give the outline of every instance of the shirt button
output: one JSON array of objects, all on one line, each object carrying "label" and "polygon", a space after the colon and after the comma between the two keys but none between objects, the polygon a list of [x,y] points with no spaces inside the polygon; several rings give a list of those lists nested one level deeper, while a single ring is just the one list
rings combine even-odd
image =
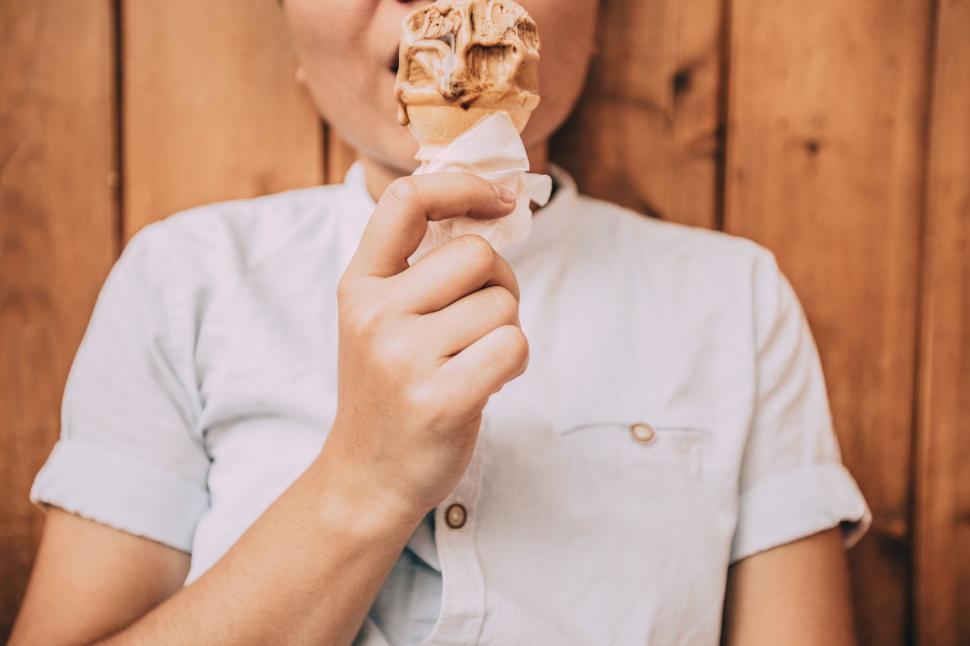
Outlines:
[{"label": "shirt button", "polygon": [[445,519],[448,526],[454,529],[461,528],[465,523],[467,519],[467,512],[465,507],[459,503],[452,503],[447,509],[445,515]]},{"label": "shirt button", "polygon": [[656,437],[656,432],[648,423],[639,422],[629,426],[631,434],[636,441],[644,444],[648,444],[654,441]]}]

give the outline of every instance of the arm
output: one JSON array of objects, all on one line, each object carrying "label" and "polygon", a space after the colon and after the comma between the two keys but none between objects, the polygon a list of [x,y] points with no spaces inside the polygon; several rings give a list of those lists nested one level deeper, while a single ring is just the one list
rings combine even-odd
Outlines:
[{"label": "arm", "polygon": [[872,520],[868,507],[852,476],[843,465],[833,425],[819,353],[797,294],[770,254],[755,263],[752,303],[755,323],[754,347],[756,396],[740,472],[739,511],[732,547],[726,595],[722,642],[730,645],[793,644],[855,645],[845,548],[858,540]]},{"label": "arm", "polygon": [[189,555],[153,541],[137,537],[82,518],[55,507],[48,507],[43,534],[28,588],[11,639],[10,644],[89,642],[102,635],[109,634],[134,621],[180,588],[189,568]]},{"label": "arm", "polygon": [[[446,243],[411,266],[408,261],[425,233],[428,220],[466,215],[495,218],[507,215],[515,204],[481,178],[458,172],[395,180],[378,204],[337,290],[339,321],[337,411],[323,449],[308,469],[257,520],[221,560],[190,586],[182,588],[188,558],[155,544],[55,514],[16,629],[14,644],[61,643],[104,639],[106,643],[266,644],[275,642],[345,644],[353,641],[382,583],[421,518],[455,488],[468,466],[488,398],[526,369],[529,346],[518,324],[518,287],[511,266],[480,236],[462,236]],[[112,332],[130,328],[108,303],[95,327],[101,342],[85,353],[81,371],[72,369],[76,394],[65,408],[68,446],[85,446],[133,487],[143,486],[144,499],[130,498],[125,503],[162,508],[185,493],[177,489],[166,498],[137,480],[132,465],[146,464],[166,475],[179,471],[186,460],[206,460],[182,431],[181,390],[168,399],[155,397],[171,380],[156,379],[167,365],[125,365],[134,358],[155,356],[137,334],[114,365],[100,360],[112,347]],[[76,501],[63,491],[85,485],[95,474],[82,449],[55,488],[67,508]],[[92,516],[109,510],[124,521],[126,508],[111,510],[112,496],[125,498],[111,479],[84,502]],[[158,534],[185,519],[170,513],[151,528]],[[117,274],[111,296],[125,296],[128,270]],[[98,405],[102,382],[109,382],[111,395]],[[88,539],[80,545],[71,533],[81,526]],[[199,490],[205,481],[195,472],[186,477]],[[188,529],[177,545],[192,545]],[[137,402],[153,402],[151,416]]]},{"label": "arm", "polygon": [[856,643],[852,617],[848,571],[841,529],[834,528],[744,559],[734,564],[729,571],[721,644],[752,646],[782,644],[791,646],[823,644],[837,646],[852,646]]},{"label": "arm", "polygon": [[269,643],[279,638],[282,626],[293,643],[351,643],[381,584],[422,515],[418,512],[403,513],[388,494],[375,491],[325,453],[288,489],[217,564],[190,587],[181,588],[190,563],[188,555],[157,543],[126,534],[52,508],[30,585],[10,642],[13,646],[38,643],[87,643],[112,634],[104,643]]}]

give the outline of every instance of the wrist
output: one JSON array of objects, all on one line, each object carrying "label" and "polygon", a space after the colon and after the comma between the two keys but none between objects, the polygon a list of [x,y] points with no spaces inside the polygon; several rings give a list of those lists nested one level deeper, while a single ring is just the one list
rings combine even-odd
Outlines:
[{"label": "wrist", "polygon": [[363,537],[376,534],[391,535],[402,532],[408,537],[428,511],[398,492],[382,484],[379,479],[365,469],[356,468],[355,464],[342,455],[339,449],[332,444],[324,448],[308,469],[308,474],[313,482],[319,504],[319,510],[329,522],[334,522]]}]

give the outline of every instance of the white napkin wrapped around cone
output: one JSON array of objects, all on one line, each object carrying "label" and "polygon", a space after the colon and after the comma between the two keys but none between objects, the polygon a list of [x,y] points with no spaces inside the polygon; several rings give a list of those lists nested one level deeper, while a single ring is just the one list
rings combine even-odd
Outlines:
[{"label": "white napkin wrapped around cone", "polygon": [[509,114],[503,111],[496,111],[481,119],[446,146],[423,145],[415,156],[421,163],[414,175],[443,172],[468,172],[508,189],[516,195],[516,208],[511,214],[497,219],[483,220],[465,216],[428,222],[428,231],[417,249],[409,259],[411,264],[447,241],[465,234],[476,234],[482,236],[499,252],[508,246],[525,240],[531,231],[532,217],[530,201],[542,206],[547,203],[551,195],[552,181],[548,175],[530,173],[526,149]]}]

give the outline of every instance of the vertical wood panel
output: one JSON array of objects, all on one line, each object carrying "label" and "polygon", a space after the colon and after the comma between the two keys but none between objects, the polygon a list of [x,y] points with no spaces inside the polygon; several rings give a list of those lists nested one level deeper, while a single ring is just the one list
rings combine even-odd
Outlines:
[{"label": "vertical wood panel", "polygon": [[583,100],[564,130],[555,137],[552,158],[574,173],[582,191],[669,220],[711,227],[717,225],[717,162],[719,155],[719,101],[723,27],[721,0],[651,0],[647,2],[602,2],[598,38],[599,53],[593,64]]},{"label": "vertical wood panel", "polygon": [[[823,357],[835,417],[845,456],[876,514],[875,530],[852,554],[857,610],[864,644],[904,644],[911,634],[909,589],[915,584],[915,637],[923,645],[970,644],[970,481],[964,474],[970,443],[970,158],[970,2],[937,0],[934,84],[927,175],[921,299],[917,289],[931,23],[931,0],[819,0],[732,0],[726,17],[720,0],[603,1],[598,54],[584,100],[553,146],[553,158],[574,172],[585,191],[673,221],[710,226],[718,225],[718,119],[724,67],[730,80],[723,204],[725,230],[754,238],[774,249],[805,305]],[[27,576],[43,517],[27,503],[27,489],[58,433],[61,389],[98,290],[117,253],[122,222],[117,200],[114,13],[112,0],[0,0],[0,420],[0,444],[6,453],[0,476],[0,643],[8,634]],[[293,77],[294,66],[277,7],[269,0],[168,1],[116,0],[122,7],[124,234],[187,206],[341,179],[354,154],[333,132],[325,132]],[[914,360],[917,341],[920,347],[914,529],[910,527]],[[729,62],[721,50],[730,31]]]},{"label": "vertical wood panel", "polygon": [[35,552],[43,515],[28,503],[28,488],[58,435],[60,400],[67,371],[100,287],[117,252],[116,166],[113,121],[114,106],[113,13],[110,1],[38,0],[23,2],[0,1],[0,421],[0,446],[4,447],[0,481],[0,643],[9,634]]},{"label": "vertical wood panel", "polygon": [[296,64],[286,38],[281,12],[276,4],[267,0],[167,0],[163,2],[123,0],[122,11],[124,162],[125,175],[124,198],[125,233],[129,236],[143,225],[187,207],[229,198],[243,198],[321,182],[323,178],[322,129],[308,98],[294,80]]},{"label": "vertical wood panel", "polygon": [[852,554],[856,612],[865,644],[904,644],[908,630],[910,466],[916,318],[919,223],[929,42],[930,1],[926,0],[874,0],[802,2],[798,0],[733,2],[725,205],[725,229],[758,240],[777,252],[783,270],[790,276],[806,308],[822,354],[834,415],[846,461],[858,480],[876,516],[873,531]]},{"label": "vertical wood panel", "polygon": [[970,482],[966,466],[970,460],[970,298],[970,35],[970,3],[965,0],[940,0],[937,14],[933,105],[927,179],[927,221],[924,242],[924,268],[921,336],[917,475],[916,540],[916,626],[919,643],[928,646],[956,646],[970,643]]}]

